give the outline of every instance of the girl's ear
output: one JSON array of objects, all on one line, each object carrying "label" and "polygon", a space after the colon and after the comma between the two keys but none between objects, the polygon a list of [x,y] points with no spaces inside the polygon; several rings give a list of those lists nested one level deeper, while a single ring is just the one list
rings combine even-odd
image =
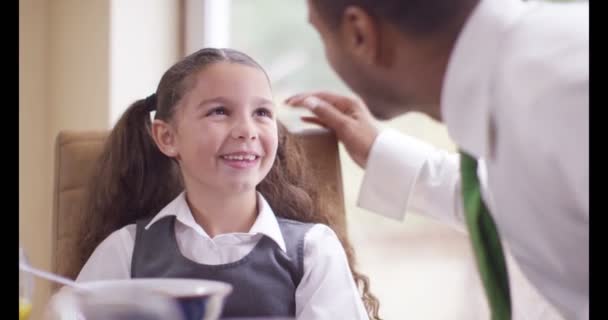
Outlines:
[{"label": "girl's ear", "polygon": [[177,157],[178,154],[176,142],[175,132],[172,126],[166,122],[158,119],[154,119],[152,123],[151,133],[154,140],[160,151],[167,156],[173,158]]}]

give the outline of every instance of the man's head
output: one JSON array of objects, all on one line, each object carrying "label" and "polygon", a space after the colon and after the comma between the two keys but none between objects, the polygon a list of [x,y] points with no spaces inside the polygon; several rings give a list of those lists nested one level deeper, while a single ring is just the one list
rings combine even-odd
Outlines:
[{"label": "man's head", "polygon": [[308,0],[309,14],[309,21],[318,31],[324,44],[327,58],[330,64],[343,81],[365,101],[374,115],[381,119],[388,119],[411,110],[424,112],[435,118],[439,118],[439,104],[442,81],[449,56],[456,38],[468,15],[478,0]]}]

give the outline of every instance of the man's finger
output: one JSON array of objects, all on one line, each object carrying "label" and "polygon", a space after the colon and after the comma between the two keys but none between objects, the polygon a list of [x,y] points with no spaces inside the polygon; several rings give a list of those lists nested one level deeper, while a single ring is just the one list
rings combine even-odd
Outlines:
[{"label": "man's finger", "polygon": [[303,93],[301,94],[295,95],[286,100],[285,103],[292,106],[303,106],[303,101],[312,96],[314,96],[310,93]]},{"label": "man's finger", "polygon": [[330,92],[324,91],[313,92],[313,95],[334,105],[343,112],[351,111],[351,109],[356,107],[360,107],[362,105],[358,101],[345,96],[337,95]]},{"label": "man's finger", "polygon": [[300,102],[305,98],[311,95],[315,95],[314,94],[313,92],[304,92],[292,96],[286,99],[285,99],[284,103],[289,104]]},{"label": "man's finger", "polygon": [[[336,108],[344,113],[352,113],[353,106],[354,102],[348,98],[336,95],[326,92],[308,92],[295,95],[285,100],[285,103],[292,106],[302,106],[307,99],[320,99],[330,103]],[[307,104],[303,106],[309,107]]]},{"label": "man's finger", "polygon": [[326,124],[326,126],[337,131],[341,128],[346,124],[354,120],[343,113],[339,110],[332,104],[325,101],[312,96],[310,96],[302,102],[320,121]]}]

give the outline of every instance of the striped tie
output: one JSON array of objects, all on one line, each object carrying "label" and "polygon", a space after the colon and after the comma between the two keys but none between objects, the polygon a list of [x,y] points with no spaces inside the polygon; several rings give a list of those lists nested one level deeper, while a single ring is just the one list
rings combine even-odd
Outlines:
[{"label": "striped tie", "polygon": [[507,270],[499,235],[493,220],[486,206],[481,197],[479,181],[477,175],[477,163],[476,159],[460,151],[460,164],[463,201],[465,212],[465,217],[479,272],[489,304],[492,320],[506,320],[511,319],[511,305]]}]

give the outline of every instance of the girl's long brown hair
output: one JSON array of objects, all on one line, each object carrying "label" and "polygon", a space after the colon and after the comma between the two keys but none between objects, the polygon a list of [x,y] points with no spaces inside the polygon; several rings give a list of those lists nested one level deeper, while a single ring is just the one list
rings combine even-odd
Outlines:
[{"label": "girl's long brown hair", "polygon": [[[111,131],[90,181],[83,208],[79,249],[80,266],[84,264],[99,243],[113,232],[144,217],[155,215],[184,189],[179,168],[176,162],[159,151],[150,134],[151,123],[150,112],[156,111],[155,118],[169,122],[179,101],[193,85],[193,76],[200,70],[213,63],[222,62],[237,63],[257,68],[265,72],[252,58],[236,50],[204,48],[186,57],[171,67],[162,77],[155,95],[135,102],[128,108]],[[344,229],[338,228],[330,213],[319,200],[318,191],[306,178],[307,166],[302,148],[281,123],[278,124],[279,140],[276,159],[269,173],[256,188],[264,196],[277,216],[300,221],[326,224],[335,231],[345,251],[351,271],[371,319],[379,319],[378,313],[379,303],[376,297],[370,293],[368,277],[356,271],[354,250]],[[73,270],[74,277],[80,270]]]}]

